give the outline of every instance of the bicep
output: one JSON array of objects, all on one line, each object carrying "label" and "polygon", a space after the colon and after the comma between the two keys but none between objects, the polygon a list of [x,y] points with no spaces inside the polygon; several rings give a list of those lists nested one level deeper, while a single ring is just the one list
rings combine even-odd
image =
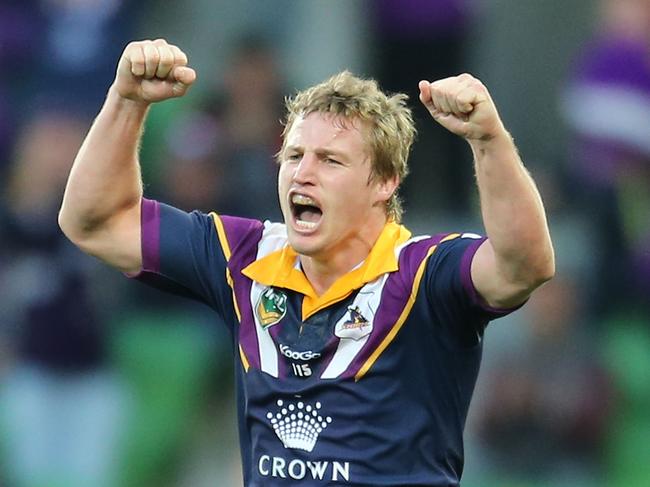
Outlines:
[{"label": "bicep", "polygon": [[472,282],[477,292],[487,305],[494,308],[511,308],[519,305],[526,301],[532,291],[530,288],[517,282],[506,278],[501,269],[492,245],[489,239],[486,239],[477,250],[471,262],[471,276]]}]

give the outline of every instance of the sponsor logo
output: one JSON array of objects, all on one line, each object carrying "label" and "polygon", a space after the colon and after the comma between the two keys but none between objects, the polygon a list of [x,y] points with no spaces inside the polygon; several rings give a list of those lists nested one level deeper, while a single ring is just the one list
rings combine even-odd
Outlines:
[{"label": "sponsor logo", "polygon": [[265,329],[277,323],[286,315],[287,307],[287,296],[284,292],[278,291],[271,287],[267,287],[261,294],[255,307],[255,312],[258,319],[264,329]]},{"label": "sponsor logo", "polygon": [[291,403],[285,404],[283,400],[277,400],[278,409],[275,414],[271,412],[267,412],[267,417],[276,434],[283,444],[285,448],[292,449],[298,449],[311,452],[315,445],[321,432],[332,422],[332,418],[328,416],[324,418],[320,413],[321,403],[317,402],[314,406],[306,404],[301,401],[295,404]]},{"label": "sponsor logo", "polygon": [[[312,452],[317,442],[320,433],[332,423],[332,418],[321,413],[322,404],[318,401],[313,405],[300,401],[295,403],[278,400],[276,404],[278,409],[274,412],[268,411],[267,417],[276,434],[286,449],[297,449]],[[316,480],[343,481],[350,481],[350,463],[330,460],[306,461],[299,459],[288,460],[281,457],[266,455],[260,455],[258,462],[258,471],[261,476],[268,477],[299,480],[309,478]]]},{"label": "sponsor logo", "polygon": [[300,352],[292,350],[289,346],[280,343],[279,347],[280,351],[285,357],[296,360],[308,361],[314,359],[318,358],[322,355],[316,352],[310,351],[306,351]]},{"label": "sponsor logo", "polygon": [[272,457],[268,455],[262,455],[258,462],[258,471],[263,477],[286,478],[297,480],[308,478],[316,480],[343,481],[350,481],[350,466],[349,462],[328,461],[304,461],[297,459],[288,461],[280,457]]},{"label": "sponsor logo", "polygon": [[359,340],[372,332],[372,324],[362,314],[358,306],[350,306],[348,309],[348,313],[347,318],[336,324],[335,331],[335,335],[340,338],[350,338],[354,340]]}]

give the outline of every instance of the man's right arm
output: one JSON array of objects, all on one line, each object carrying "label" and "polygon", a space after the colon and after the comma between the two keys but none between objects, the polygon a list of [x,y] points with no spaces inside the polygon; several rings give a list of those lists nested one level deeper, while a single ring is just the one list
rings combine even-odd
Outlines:
[{"label": "man's right arm", "polygon": [[105,102],[78,153],[69,176],[59,216],[59,223],[66,236],[82,250],[125,272],[134,273],[141,269],[142,264],[140,215],[141,211],[142,185],[137,152],[149,104],[171,98],[183,96],[196,77],[195,71],[187,66],[187,57],[179,48],[161,40],[129,43],[120,59],[115,80],[109,91]]}]

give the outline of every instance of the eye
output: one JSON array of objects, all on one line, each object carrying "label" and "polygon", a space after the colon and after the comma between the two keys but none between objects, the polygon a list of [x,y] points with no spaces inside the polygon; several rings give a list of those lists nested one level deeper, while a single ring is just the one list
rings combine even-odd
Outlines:
[{"label": "eye", "polygon": [[288,155],[287,154],[286,160],[290,162],[296,162],[300,160],[302,156],[300,153],[292,153]]},{"label": "eye", "polygon": [[341,165],[342,163],[334,159],[330,158],[326,158],[325,161],[326,162],[329,164],[336,165]]}]

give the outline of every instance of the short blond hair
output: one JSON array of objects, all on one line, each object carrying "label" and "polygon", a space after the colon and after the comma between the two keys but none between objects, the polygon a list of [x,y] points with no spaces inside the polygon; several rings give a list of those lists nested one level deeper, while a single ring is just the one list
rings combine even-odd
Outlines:
[{"label": "short blond hair", "polygon": [[[411,111],[406,104],[408,96],[404,94],[387,95],[381,91],[375,80],[356,77],[348,71],[344,71],[285,100],[287,113],[283,133],[283,145],[277,157],[280,163],[285,148],[286,136],[296,119],[314,112],[327,113],[350,120],[358,119],[369,127],[368,138],[371,151],[371,180],[377,177],[384,181],[397,176],[400,183],[408,173],[408,158],[416,133]],[[398,223],[402,219],[402,205],[397,189],[386,204],[387,216]]]}]

